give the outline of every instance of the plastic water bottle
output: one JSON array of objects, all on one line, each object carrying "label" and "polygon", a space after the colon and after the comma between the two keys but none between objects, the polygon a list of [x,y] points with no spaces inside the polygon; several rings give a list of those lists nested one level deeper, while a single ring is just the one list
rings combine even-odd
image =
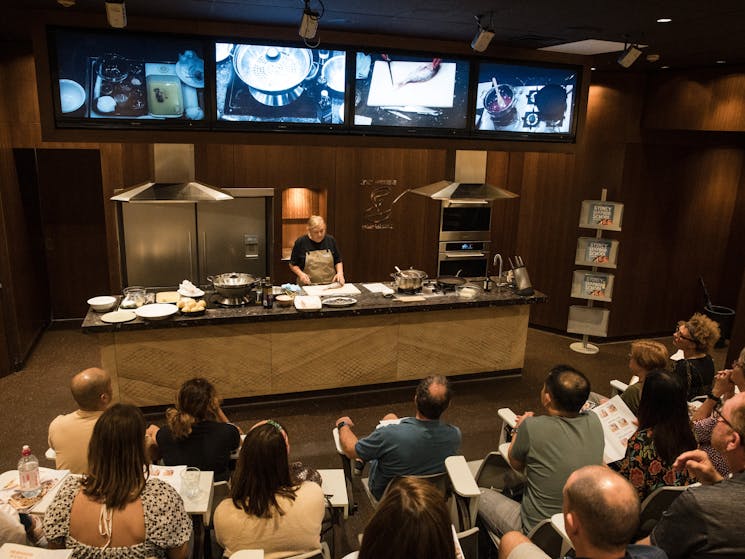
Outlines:
[{"label": "plastic water bottle", "polygon": [[321,91],[320,96],[318,114],[319,121],[322,123],[332,123],[332,102],[326,89]]},{"label": "plastic water bottle", "polygon": [[24,445],[22,449],[22,456],[18,463],[19,481],[20,489],[23,497],[30,498],[37,496],[41,491],[39,471],[39,464],[38,460],[31,452],[30,446]]}]

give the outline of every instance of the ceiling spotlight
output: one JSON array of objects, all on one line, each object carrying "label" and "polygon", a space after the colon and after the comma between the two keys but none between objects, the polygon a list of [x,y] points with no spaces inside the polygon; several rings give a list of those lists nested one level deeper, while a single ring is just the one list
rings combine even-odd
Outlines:
[{"label": "ceiling spotlight", "polygon": [[73,6],[76,4],[76,0],[57,0],[58,4],[62,5],[63,7],[68,8]]},{"label": "ceiling spotlight", "polygon": [[639,48],[633,45],[629,45],[620,55],[617,60],[618,64],[625,68],[629,68],[638,59],[642,52]]},{"label": "ceiling spotlight", "polygon": [[651,53],[646,56],[646,60],[651,63],[654,63],[659,61],[660,59],[660,55],[655,53]]},{"label": "ceiling spotlight", "polygon": [[725,60],[719,59],[721,60],[716,60],[716,64],[726,64],[726,60]]},{"label": "ceiling spotlight", "polygon": [[484,52],[489,45],[495,34],[492,27],[491,22],[492,17],[490,15],[490,24],[487,26],[482,23],[483,16],[475,16],[478,26],[478,30],[471,43],[471,48],[477,52]]},{"label": "ceiling spotlight", "polygon": [[126,9],[124,0],[106,0],[105,3],[106,8],[107,20],[110,26],[116,28],[122,28],[126,27],[127,23]]},{"label": "ceiling spotlight", "polygon": [[298,32],[300,37],[301,37],[305,40],[313,39],[316,35],[318,26],[318,21],[320,20],[322,13],[312,10],[310,6],[310,0],[305,0],[305,5]]},{"label": "ceiling spotlight", "polygon": [[672,22],[672,19],[670,18],[660,18],[655,21],[658,23],[668,23]]}]

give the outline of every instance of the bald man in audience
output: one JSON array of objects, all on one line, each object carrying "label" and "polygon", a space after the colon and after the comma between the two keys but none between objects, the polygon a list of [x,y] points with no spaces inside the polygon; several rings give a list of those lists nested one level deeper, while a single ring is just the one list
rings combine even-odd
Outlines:
[{"label": "bald man in audience", "polygon": [[745,393],[739,393],[716,408],[714,415],[717,419],[711,438],[711,445],[722,454],[730,469],[731,476],[725,479],[716,470],[705,452],[701,450],[694,450],[682,453],[673,465],[677,469],[686,468],[691,475],[701,482],[702,486],[689,488],[673,502],[652,531],[651,536],[642,542],[650,541],[665,551],[671,559],[745,558],[745,531],[742,526],[745,515]]},{"label": "bald man in audience", "polygon": [[[666,559],[666,554],[659,548],[647,545],[629,545],[639,525],[640,505],[636,490],[628,481],[605,466],[593,465],[578,469],[569,476],[563,490],[563,511],[565,530],[576,552],[576,557],[591,559]],[[521,533],[513,530],[502,537],[499,553],[499,559],[551,559]]]},{"label": "bald man in audience", "polygon": [[110,404],[112,400],[112,387],[110,374],[99,368],[89,368],[78,373],[71,379],[71,392],[80,409],[69,414],[57,416],[51,423],[49,427],[48,439],[49,445],[56,453],[56,469],[69,469],[72,473],[79,474],[87,473],[88,467],[88,447],[93,429],[98,419]]}]

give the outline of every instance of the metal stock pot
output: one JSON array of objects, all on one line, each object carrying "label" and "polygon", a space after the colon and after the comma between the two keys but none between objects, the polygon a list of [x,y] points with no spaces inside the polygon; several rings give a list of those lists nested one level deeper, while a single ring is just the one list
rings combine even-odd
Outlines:
[{"label": "metal stock pot", "polygon": [[403,290],[418,290],[422,288],[423,282],[428,276],[425,272],[411,268],[407,270],[398,270],[390,276],[394,279],[394,283],[397,288]]},{"label": "metal stock pot", "polygon": [[215,276],[208,276],[208,280],[210,281],[217,292],[222,296],[226,298],[239,298],[247,295],[255,284],[256,280],[252,275],[245,273],[226,273]]}]

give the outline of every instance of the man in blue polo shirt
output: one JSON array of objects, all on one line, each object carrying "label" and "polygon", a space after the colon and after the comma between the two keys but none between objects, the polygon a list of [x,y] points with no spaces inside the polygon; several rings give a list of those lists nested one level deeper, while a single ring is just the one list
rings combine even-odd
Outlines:
[{"label": "man in blue polo shirt", "polygon": [[[457,454],[461,440],[461,432],[457,427],[441,422],[440,417],[449,405],[451,395],[448,379],[438,374],[423,379],[417,387],[415,396],[416,416],[404,418],[395,423],[380,425],[373,433],[362,439],[358,439],[351,429],[355,424],[346,416],[339,418],[336,423],[342,450],[349,458],[370,462],[369,488],[375,498],[380,500],[388,483],[396,477],[408,475],[428,475],[445,471],[444,462],[448,456]],[[383,420],[399,419],[393,414],[388,414]]]}]

